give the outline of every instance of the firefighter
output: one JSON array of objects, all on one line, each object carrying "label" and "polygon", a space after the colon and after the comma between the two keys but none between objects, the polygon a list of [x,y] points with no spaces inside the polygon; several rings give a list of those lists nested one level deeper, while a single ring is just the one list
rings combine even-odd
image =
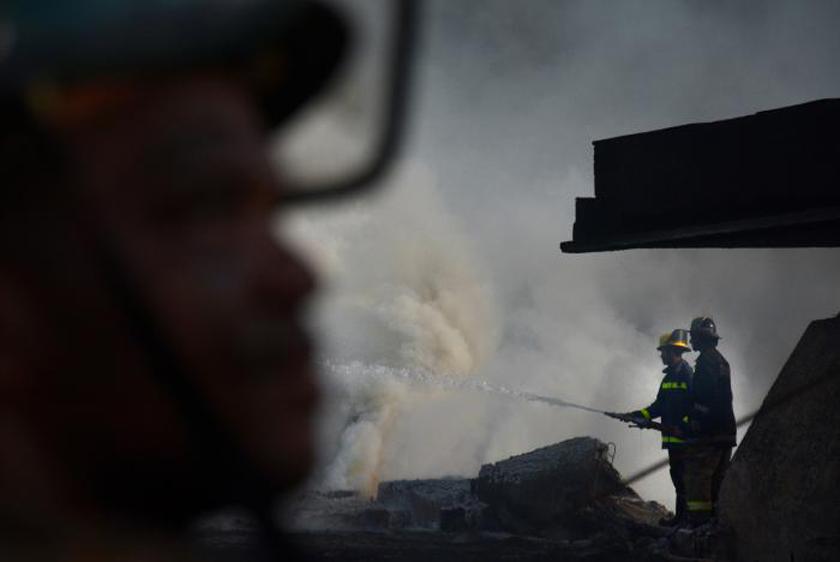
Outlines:
[{"label": "firefighter", "polygon": [[693,443],[688,446],[685,454],[687,495],[689,519],[692,527],[700,526],[710,521],[714,515],[719,489],[731,458],[732,449],[736,443],[736,424],[734,416],[729,364],[717,348],[720,338],[713,318],[702,316],[693,319],[690,326],[690,340],[693,350],[699,352],[695,365],[695,370],[691,390],[691,404],[690,421]]},{"label": "firefighter", "polygon": [[314,345],[302,318],[316,286],[312,272],[278,233],[278,215],[299,192],[276,174],[268,155],[269,137],[326,87],[344,57],[350,32],[336,10],[309,0],[254,0],[247,2],[88,2],[21,0],[0,5],[0,359],[0,549],[5,560],[192,560],[195,555],[187,531],[191,522],[206,512],[228,506],[247,507],[261,522],[276,560],[295,559],[270,524],[274,500],[305,480],[314,461],[313,431],[319,391],[312,358]]},{"label": "firefighter", "polygon": [[684,466],[683,455],[685,440],[689,432],[689,393],[692,377],[692,370],[689,364],[682,358],[682,354],[690,350],[686,329],[676,329],[661,335],[657,349],[665,367],[663,371],[665,375],[659,387],[655,401],[647,407],[621,416],[631,418],[643,418],[649,421],[655,418],[661,418],[661,423],[669,430],[661,432],[662,448],[668,451],[670,474],[676,494],[676,513],[674,517],[660,520],[662,526],[675,526],[687,521],[687,509],[684,476]]}]

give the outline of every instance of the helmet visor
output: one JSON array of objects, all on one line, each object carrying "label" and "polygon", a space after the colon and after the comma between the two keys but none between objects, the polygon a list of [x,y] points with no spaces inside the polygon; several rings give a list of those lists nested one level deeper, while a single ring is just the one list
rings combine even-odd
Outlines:
[{"label": "helmet visor", "polygon": [[330,0],[329,4],[348,22],[354,41],[354,46],[341,71],[325,93],[278,132],[272,146],[273,159],[287,183],[292,186],[293,197],[305,198],[352,188],[352,184],[372,180],[383,162],[396,152],[403,124],[408,73],[409,52],[413,21],[406,12],[411,3],[388,0]]}]

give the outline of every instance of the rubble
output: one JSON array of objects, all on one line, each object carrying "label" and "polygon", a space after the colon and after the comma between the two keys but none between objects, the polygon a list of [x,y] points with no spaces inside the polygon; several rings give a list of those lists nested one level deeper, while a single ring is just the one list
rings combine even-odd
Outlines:
[{"label": "rubble", "polygon": [[608,532],[628,539],[635,535],[660,536],[657,520],[669,514],[664,507],[654,502],[645,502],[631,489],[623,485],[619,474],[610,463],[607,444],[589,437],[578,437],[496,463],[483,466],[474,484],[477,498],[489,505],[501,528],[516,533],[568,539],[579,539],[598,532]]},{"label": "rubble", "polygon": [[622,485],[620,476],[611,464],[608,446],[594,438],[578,437],[482,467],[476,479],[448,478],[381,482],[376,500],[362,499],[349,492],[310,492],[298,500],[289,511],[290,525],[302,550],[316,556],[334,556],[337,541],[343,545],[340,550],[352,559],[395,560],[399,559],[476,560],[664,560],[670,531],[657,526],[657,520],[669,513],[662,505],[642,500],[632,489]]},{"label": "rubble", "polygon": [[477,530],[481,528],[482,512],[488,507],[481,503],[471,491],[472,481],[464,478],[444,478],[438,479],[389,481],[381,483],[378,488],[377,501],[391,509],[405,509],[409,514],[410,526],[445,530],[448,528],[470,530]]},{"label": "rubble", "polygon": [[[376,516],[377,506],[371,500],[362,498],[352,491],[308,491],[291,502],[284,516],[284,527],[294,530],[353,530],[381,526],[381,521],[385,516],[381,514]],[[394,516],[395,522],[398,516]]]}]

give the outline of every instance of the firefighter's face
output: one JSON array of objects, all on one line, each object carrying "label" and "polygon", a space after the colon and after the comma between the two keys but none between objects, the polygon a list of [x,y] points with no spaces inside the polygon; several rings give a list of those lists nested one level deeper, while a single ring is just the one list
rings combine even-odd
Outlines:
[{"label": "firefighter's face", "polygon": [[678,363],[681,358],[681,353],[677,351],[670,347],[663,347],[660,351],[660,357],[664,365],[669,366]]},{"label": "firefighter's face", "polygon": [[706,347],[704,339],[697,333],[692,330],[689,334],[689,342],[691,346],[693,351],[697,352],[701,351]]},{"label": "firefighter's face", "polygon": [[[174,351],[195,391],[279,492],[301,481],[313,461],[311,425],[318,394],[310,358],[310,342],[300,323],[302,308],[314,287],[313,277],[296,256],[274,238],[278,186],[267,160],[261,122],[245,92],[223,78],[197,77],[150,87],[134,99],[66,133],[82,204],[83,222],[104,237],[133,280],[165,346]],[[146,345],[135,340],[126,311],[99,274],[100,281],[62,283],[63,299],[86,304],[79,313],[82,326],[68,330],[62,341],[71,354],[64,357],[64,383],[72,394],[52,406],[71,410],[63,416],[66,428],[50,428],[64,443],[67,456],[83,471],[115,486],[133,486],[149,496],[125,500],[154,502],[156,494],[172,494],[174,503],[212,481],[217,466],[196,466],[186,453],[191,435],[178,407],[156,381]],[[83,227],[78,246],[95,256],[95,249]],[[99,265],[94,258],[78,272],[91,268],[95,280]]]}]

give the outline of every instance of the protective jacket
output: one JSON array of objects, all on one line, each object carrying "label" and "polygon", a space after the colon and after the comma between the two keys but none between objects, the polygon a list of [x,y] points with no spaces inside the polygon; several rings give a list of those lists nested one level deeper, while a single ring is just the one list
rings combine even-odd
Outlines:
[{"label": "protective jacket", "polygon": [[733,447],[736,443],[736,424],[734,415],[730,376],[730,368],[728,362],[715,347],[710,347],[702,352],[697,359],[691,389],[692,408],[690,414],[691,420],[697,422],[693,436],[711,444],[722,447]]},{"label": "protective jacket", "polygon": [[633,413],[633,415],[643,417],[649,420],[660,416],[662,425],[676,426],[684,434],[680,438],[662,433],[662,449],[669,449],[682,446],[690,431],[689,418],[691,407],[690,389],[692,382],[692,369],[686,361],[681,359],[676,365],[666,367],[663,371],[665,375],[659,388],[655,401],[649,406]]}]

